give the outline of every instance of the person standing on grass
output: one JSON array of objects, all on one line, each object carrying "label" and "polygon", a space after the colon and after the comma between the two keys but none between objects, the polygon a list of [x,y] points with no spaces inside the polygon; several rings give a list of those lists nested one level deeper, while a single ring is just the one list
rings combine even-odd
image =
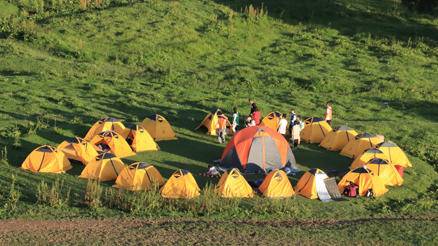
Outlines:
[{"label": "person standing on grass", "polygon": [[259,125],[261,120],[261,113],[255,103],[254,102],[253,107],[252,111],[254,109],[253,113],[251,114],[251,118],[254,120],[256,125]]},{"label": "person standing on grass", "polygon": [[295,114],[294,110],[291,110],[290,116],[289,127],[288,132],[291,136],[292,134],[292,130],[294,123],[297,119],[297,115]]},{"label": "person standing on grass", "polygon": [[325,120],[331,127],[332,121],[332,104],[331,102],[327,102],[326,105]]},{"label": "person standing on grass", "polygon": [[279,120],[278,132],[284,136],[286,139],[287,128],[288,122],[286,118],[287,116],[286,114],[282,114],[280,121]]},{"label": "person standing on grass", "polygon": [[239,125],[239,121],[241,119],[239,119],[240,117],[236,107],[233,108],[232,128],[232,132],[235,133],[236,133],[236,129]]},{"label": "person standing on grass", "polygon": [[225,143],[226,139],[226,128],[228,119],[219,109],[217,113],[218,117],[217,130],[217,134],[219,143]]},{"label": "person standing on grass", "polygon": [[300,138],[301,126],[299,121],[297,119],[293,124],[292,131],[291,140],[292,138],[293,146],[294,148],[298,147],[299,144],[300,146]]},{"label": "person standing on grass", "polygon": [[252,115],[254,113],[256,106],[255,101],[253,99],[249,99],[249,102],[251,107],[249,115]]}]

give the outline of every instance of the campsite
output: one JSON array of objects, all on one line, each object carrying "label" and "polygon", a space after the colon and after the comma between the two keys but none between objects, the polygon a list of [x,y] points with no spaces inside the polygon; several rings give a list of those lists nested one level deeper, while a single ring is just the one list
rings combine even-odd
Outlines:
[{"label": "campsite", "polygon": [[[438,210],[438,10],[417,8],[398,0],[236,1],[232,0],[178,1],[144,0],[54,1],[0,0],[0,244],[7,244],[273,244],[437,244]],[[297,148],[277,131],[280,113],[289,114],[293,109],[302,117],[301,143]],[[223,124],[230,131],[234,106],[241,115],[240,130],[226,137],[226,143],[219,143],[216,129],[220,110],[231,120]],[[255,101],[262,116],[261,125],[245,127],[243,122],[250,111],[250,100]],[[327,101],[333,104],[333,120],[330,125],[324,118]],[[205,175],[212,166],[221,166],[221,175]],[[354,181],[358,184],[355,193],[347,189]]]}]

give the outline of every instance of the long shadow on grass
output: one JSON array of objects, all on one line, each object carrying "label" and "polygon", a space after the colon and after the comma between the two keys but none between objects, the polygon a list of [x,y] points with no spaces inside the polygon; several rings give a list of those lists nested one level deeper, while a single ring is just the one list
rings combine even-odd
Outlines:
[{"label": "long shadow on grass", "polygon": [[213,164],[213,161],[219,158],[225,146],[220,146],[204,141],[200,141],[180,135],[177,141],[165,141],[159,143],[161,150],[172,154],[181,156],[198,162],[207,163]]},{"label": "long shadow on grass", "polygon": [[[378,37],[394,37],[400,40],[406,41],[413,37],[424,37],[430,39],[429,42],[433,44],[438,40],[438,33],[435,27],[431,25],[419,23],[410,19],[404,20],[399,17],[389,15],[392,7],[385,1],[378,1],[377,6],[374,6],[376,10],[369,11],[368,3],[363,5],[357,4],[354,8],[355,2],[349,6],[339,1],[323,0],[310,1],[294,0],[278,0],[274,1],[258,0],[214,0],[218,3],[228,6],[238,12],[243,12],[250,4],[259,9],[263,6],[269,16],[291,24],[307,23],[334,28],[345,35],[353,36],[359,34],[371,34]],[[399,5],[399,11],[403,12],[404,7]],[[226,19],[227,15],[217,17]]]},{"label": "long shadow on grass", "polygon": [[293,150],[297,163],[301,167],[305,170],[313,168],[318,168],[330,174],[334,174],[334,175],[346,172],[352,161],[350,158],[345,157],[341,155],[337,152],[328,151],[320,147],[315,144],[302,144],[297,148]]}]

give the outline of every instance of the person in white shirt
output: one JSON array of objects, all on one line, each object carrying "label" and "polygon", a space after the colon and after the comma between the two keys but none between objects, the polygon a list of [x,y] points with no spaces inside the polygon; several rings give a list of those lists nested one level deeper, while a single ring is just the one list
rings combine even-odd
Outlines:
[{"label": "person in white shirt", "polygon": [[299,144],[300,146],[300,133],[302,129],[299,121],[297,120],[296,120],[292,128],[292,134],[291,138],[293,142],[293,147],[296,148]]},{"label": "person in white shirt", "polygon": [[288,122],[286,118],[286,114],[282,114],[281,118],[279,122],[278,131],[279,133],[286,137],[287,129]]}]

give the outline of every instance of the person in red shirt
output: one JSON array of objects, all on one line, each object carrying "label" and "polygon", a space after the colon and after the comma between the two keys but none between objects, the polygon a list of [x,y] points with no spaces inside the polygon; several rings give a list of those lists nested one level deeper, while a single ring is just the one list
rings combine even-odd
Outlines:
[{"label": "person in red shirt", "polygon": [[226,142],[226,131],[228,119],[220,110],[217,113],[218,116],[217,131],[218,140],[221,144]]},{"label": "person in red shirt", "polygon": [[332,106],[331,102],[327,102],[326,107],[325,118],[325,120],[330,126],[332,122],[332,115],[333,109],[332,111]]},{"label": "person in red shirt", "polygon": [[255,104],[254,102],[253,107],[254,111],[252,112],[251,117],[255,122],[256,125],[259,125],[261,120],[261,113]]}]

